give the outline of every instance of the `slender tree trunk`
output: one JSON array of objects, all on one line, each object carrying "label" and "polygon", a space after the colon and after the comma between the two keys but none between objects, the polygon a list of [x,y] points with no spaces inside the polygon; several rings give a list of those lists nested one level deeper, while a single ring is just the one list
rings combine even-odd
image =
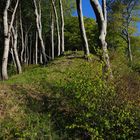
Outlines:
[{"label": "slender tree trunk", "polygon": [[89,56],[90,52],[89,51],[89,47],[87,38],[85,29],[84,24],[84,22],[82,10],[82,5],[81,0],[76,0],[77,7],[77,11],[79,20],[79,24],[81,35],[82,40],[83,44],[84,52],[85,56]]},{"label": "slender tree trunk", "polygon": [[38,64],[38,33],[36,31],[36,37],[35,50],[35,64]]},{"label": "slender tree trunk", "polygon": [[42,53],[40,53],[40,64],[43,64]]},{"label": "slender tree trunk", "polygon": [[106,39],[107,31],[107,13],[106,0],[102,0],[102,7],[103,11],[102,9],[103,13],[104,19],[102,22],[101,31],[99,39],[101,40],[101,44],[103,49],[103,59],[105,63],[105,72],[108,72],[109,74],[109,78],[112,79],[113,77],[112,71],[109,58],[108,52]]},{"label": "slender tree trunk", "polygon": [[52,9],[51,18],[51,55],[53,61],[54,59],[54,13]]},{"label": "slender tree trunk", "polygon": [[103,21],[102,26],[102,27],[99,38],[103,51],[103,60],[105,64],[103,71],[104,73],[109,72],[110,74],[109,75],[112,80],[113,75],[112,77],[112,73],[110,63],[108,52],[107,47],[107,43],[105,39],[106,39],[106,25],[105,21]]},{"label": "slender tree trunk", "polygon": [[9,29],[8,24],[8,9],[10,5],[10,0],[7,0],[5,9],[4,10],[3,20],[4,28],[4,50],[2,62],[2,78],[3,80],[8,79],[7,66],[8,60],[9,48],[10,36],[8,32],[8,27]]},{"label": "slender tree trunk", "polygon": [[9,49],[10,37],[11,29],[13,25],[14,20],[16,11],[18,6],[19,0],[17,0],[13,13],[11,19],[10,25],[8,25],[8,9],[10,5],[10,0],[7,0],[5,9],[4,10],[3,17],[4,33],[4,49],[2,61],[2,78],[3,80],[7,80],[8,78],[7,67],[8,63]]},{"label": "slender tree trunk", "polygon": [[61,51],[62,49],[61,54],[63,55],[65,51],[64,40],[64,23],[65,25],[64,20],[64,14],[63,7],[62,0],[59,0],[60,10],[61,26]]},{"label": "slender tree trunk", "polygon": [[13,35],[14,39],[13,50],[16,66],[18,75],[19,74],[22,73],[21,63],[20,62],[17,49],[17,39],[18,35],[17,30],[17,26],[15,30],[13,26],[12,28]]},{"label": "slender tree trunk", "polygon": [[21,59],[21,63],[25,62],[24,61],[23,57],[24,53],[25,46],[24,39],[23,27],[22,23],[23,25],[22,20],[21,9],[21,5],[20,7],[20,24],[21,38],[21,44],[22,46],[20,58]]},{"label": "slender tree trunk", "polygon": [[7,80],[8,78],[7,67],[8,61],[9,49],[9,45],[10,39],[9,38],[5,38],[4,43],[4,48],[5,46],[4,50],[2,64],[2,78],[3,80]]},{"label": "slender tree trunk", "polygon": [[14,55],[13,51],[14,41],[13,36],[11,36],[11,46],[13,47],[10,48],[10,52],[12,56],[13,64],[14,62],[14,66],[16,69],[16,64]]},{"label": "slender tree trunk", "polygon": [[26,48],[26,64],[29,65],[29,36],[28,34],[27,38],[26,42],[27,40],[26,45],[27,43]]},{"label": "slender tree trunk", "polygon": [[131,63],[133,60],[132,52],[131,47],[131,40],[128,32],[127,37],[127,44],[128,52],[128,56]]},{"label": "slender tree trunk", "polygon": [[92,7],[95,13],[98,25],[100,35],[99,36],[100,46],[102,47],[103,53],[103,60],[105,64],[104,68],[103,69],[103,73],[107,73],[106,72],[108,73],[108,78],[112,79],[113,78],[110,62],[108,52],[106,39],[107,29],[107,15],[106,4],[106,0],[102,0],[102,8],[99,2],[99,0],[90,0],[91,4]]},{"label": "slender tree trunk", "polygon": [[24,50],[24,63],[27,64],[27,54],[28,42],[28,32],[26,32],[25,35],[24,39],[25,37],[24,41],[25,39]]},{"label": "slender tree trunk", "polygon": [[11,53],[14,66],[16,69],[16,64],[14,55],[13,51],[13,47],[12,49],[11,47],[10,52]]},{"label": "slender tree trunk", "polygon": [[52,6],[53,8],[56,21],[57,31],[57,36],[58,40],[57,38],[58,42],[57,41],[58,44],[58,56],[60,56],[60,50],[61,52],[60,47],[60,34],[59,23],[57,11],[55,3],[55,0],[52,0]]},{"label": "slender tree trunk", "polygon": [[34,11],[35,9],[36,23],[37,29],[40,42],[41,46],[41,48],[43,59],[43,63],[46,64],[47,64],[47,59],[45,51],[45,46],[43,41],[42,32],[41,18],[41,9],[39,9],[40,13],[38,11],[36,0],[33,0],[34,4],[34,9],[35,7]]},{"label": "slender tree trunk", "polygon": [[32,64],[32,32],[30,35],[30,39],[29,52],[29,64]]}]

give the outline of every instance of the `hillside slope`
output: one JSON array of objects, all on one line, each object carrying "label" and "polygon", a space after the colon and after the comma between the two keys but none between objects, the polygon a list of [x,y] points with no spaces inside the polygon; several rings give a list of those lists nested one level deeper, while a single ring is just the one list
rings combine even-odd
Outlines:
[{"label": "hillside slope", "polygon": [[[129,88],[129,83],[127,74],[123,77],[127,77],[125,84],[120,86],[123,82],[123,81],[116,82],[116,78],[114,81],[118,85],[114,87],[113,82],[110,84],[102,80],[102,74],[101,65],[95,57],[92,62],[88,62],[81,57],[81,55],[75,54],[71,54],[63,57],[59,58],[54,61],[49,63],[47,67],[39,66],[32,66],[26,70],[23,74],[12,76],[7,82],[1,82],[0,89],[0,125],[1,123],[0,132],[0,139],[4,140],[7,139],[11,140],[16,139],[46,140],[75,139],[77,138],[82,139],[90,138],[97,139],[115,138],[116,139],[121,138],[125,139],[130,138],[140,138],[139,132],[139,115],[137,113],[139,102],[139,81],[134,78],[131,80],[138,92],[132,89],[129,94],[127,89],[123,89],[124,85]],[[134,93],[131,97],[130,94],[132,92]],[[94,122],[97,125],[93,125]]]}]

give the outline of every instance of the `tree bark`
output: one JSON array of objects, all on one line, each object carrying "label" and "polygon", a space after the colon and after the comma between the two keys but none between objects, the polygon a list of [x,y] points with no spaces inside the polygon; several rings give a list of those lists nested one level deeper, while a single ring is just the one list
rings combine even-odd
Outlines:
[{"label": "tree bark", "polygon": [[64,24],[65,26],[64,18],[64,14],[63,7],[62,0],[59,0],[60,10],[61,26],[61,51],[62,49],[61,54],[63,55],[65,51],[64,40]]},{"label": "tree bark", "polygon": [[38,11],[36,0],[33,0],[34,4],[34,7],[36,19],[36,24],[39,38],[41,46],[41,50],[43,58],[43,63],[46,64],[47,64],[47,59],[45,51],[45,47],[42,35],[42,30],[41,17],[41,11],[40,7]]},{"label": "tree bark", "polygon": [[60,47],[60,34],[59,23],[57,11],[55,3],[55,0],[52,0],[52,6],[53,8],[56,21],[57,31],[57,36],[58,40],[57,38],[58,43],[57,41],[58,45],[58,56],[60,56],[60,50],[61,52]]},{"label": "tree bark", "polygon": [[13,48],[13,52],[15,60],[17,71],[18,74],[22,73],[21,63],[20,62],[17,49],[17,39],[18,35],[17,30],[17,26],[15,30],[13,26],[12,28],[12,30],[14,41]]},{"label": "tree bark", "polygon": [[14,55],[13,51],[13,47],[12,49],[11,47],[10,52],[12,56],[14,66],[16,69],[16,64]]},{"label": "tree bark", "polygon": [[13,50],[14,40],[12,35],[11,38],[11,45],[12,47],[10,49],[10,53],[11,53],[14,66],[16,69],[16,64],[14,55]]},{"label": "tree bark", "polygon": [[43,64],[42,55],[42,53],[40,53],[40,64]]},{"label": "tree bark", "polygon": [[7,66],[8,61],[9,47],[10,39],[10,35],[8,31],[8,27],[9,29],[8,24],[8,9],[10,5],[10,0],[7,0],[5,9],[4,10],[3,20],[4,28],[4,51],[2,61],[2,79],[4,80],[8,79]]},{"label": "tree bark", "polygon": [[51,52],[52,56],[51,54],[52,60],[54,60],[54,13],[52,9],[51,18]]},{"label": "tree bark", "polygon": [[28,32],[26,32],[25,34],[25,38],[24,41],[25,39],[24,52],[24,63],[27,64],[28,64],[27,52],[28,46]]},{"label": "tree bark", "polygon": [[91,5],[95,13],[98,25],[99,33],[100,34],[99,37],[100,46],[102,47],[103,53],[102,55],[105,66],[103,69],[103,73],[107,73],[106,72],[110,75],[107,75],[110,77],[107,77],[111,79],[113,78],[110,62],[108,52],[106,39],[107,29],[107,15],[106,4],[106,0],[102,0],[102,8],[99,2],[99,0],[90,0]]},{"label": "tree bark", "polygon": [[21,59],[21,63],[25,62],[24,61],[23,56],[25,47],[24,36],[23,30],[23,26],[22,23],[23,25],[22,20],[21,9],[21,5],[20,7],[20,24],[21,38],[21,44],[22,46],[20,58]]},{"label": "tree bark", "polygon": [[36,37],[35,50],[35,64],[38,64],[38,33],[36,31]]},{"label": "tree bark", "polygon": [[4,49],[2,61],[2,78],[3,80],[7,80],[8,78],[7,67],[8,63],[9,49],[10,37],[11,29],[13,25],[14,20],[16,11],[19,3],[19,0],[17,0],[16,5],[15,5],[13,13],[11,19],[10,25],[8,25],[8,9],[10,6],[10,2],[12,1],[8,0],[7,0],[5,9],[4,10],[3,17],[4,33]]},{"label": "tree bark", "polygon": [[33,45],[32,41],[33,37],[32,38],[32,34],[31,32],[29,39],[30,44],[29,45],[29,64],[32,64],[32,43]]},{"label": "tree bark", "polygon": [[89,51],[89,47],[87,38],[85,29],[84,24],[84,22],[82,10],[82,5],[81,0],[76,0],[77,7],[77,11],[79,20],[79,25],[81,34],[81,38],[83,43],[84,52],[85,56],[89,56],[90,52]]}]

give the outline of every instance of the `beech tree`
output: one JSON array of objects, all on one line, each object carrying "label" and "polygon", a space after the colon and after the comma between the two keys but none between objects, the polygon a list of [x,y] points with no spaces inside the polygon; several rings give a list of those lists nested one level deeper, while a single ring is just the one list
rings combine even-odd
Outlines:
[{"label": "beech tree", "polygon": [[61,52],[60,43],[60,32],[59,23],[59,19],[56,7],[56,1],[55,0],[51,0],[54,13],[56,24],[57,28],[56,26],[57,30],[57,39],[58,47],[58,51],[57,55],[60,56]]},{"label": "beech tree", "polygon": [[83,44],[84,52],[85,56],[89,56],[90,52],[89,51],[89,47],[87,38],[85,29],[84,24],[84,22],[82,10],[82,5],[81,0],[76,0],[77,10],[79,22],[79,26],[82,40]]},{"label": "beech tree", "polygon": [[131,36],[130,38],[131,34],[130,31],[130,27],[132,24],[133,21],[134,23],[134,15],[133,15],[135,10],[136,10],[135,8],[138,4],[139,3],[138,0],[125,0],[121,1],[124,7],[125,7],[122,14],[123,21],[122,32],[122,36],[126,42],[127,44],[128,56],[131,63],[133,59],[131,45]]},{"label": "beech tree", "polygon": [[61,54],[64,54],[65,50],[64,41],[64,23],[65,25],[64,20],[64,16],[63,5],[62,0],[59,0],[60,13],[61,25]]},{"label": "beech tree", "polygon": [[8,10],[10,6],[11,2],[11,0],[7,0],[6,3],[6,4],[3,14],[3,18],[4,34],[4,49],[2,61],[2,79],[4,80],[8,79],[7,67],[8,63],[9,49],[9,45],[10,41],[11,31],[15,17],[16,12],[19,2],[19,0],[17,0],[12,14],[10,24],[9,23],[8,14]]},{"label": "beech tree", "polygon": [[20,27],[21,37],[21,41],[22,47],[20,56],[21,62],[22,64],[24,62],[23,57],[23,55],[25,47],[24,37],[23,28],[22,16],[21,9],[21,3],[20,5],[20,16],[19,14],[20,18],[19,16],[20,20]]},{"label": "beech tree", "polygon": [[54,57],[54,12],[52,7],[51,10],[51,53],[52,55],[51,56],[53,61]]},{"label": "beech tree", "polygon": [[17,25],[14,27],[12,27],[13,41],[13,45],[12,49],[13,49],[14,58],[17,70],[18,75],[19,74],[22,73],[21,62],[20,64],[19,56],[17,48],[17,44],[18,32],[17,21],[15,24]]},{"label": "beech tree", "polygon": [[[0,37],[0,41],[3,46],[4,47],[1,47],[2,60],[1,71],[3,80],[8,79],[8,75],[7,70],[8,64],[9,64],[13,61],[18,73],[22,73],[22,66],[25,65],[34,64],[38,64],[38,62],[46,64],[47,62],[47,56],[50,60],[49,54],[50,56],[50,50],[45,48],[45,44],[50,45],[47,37],[48,35],[51,39],[51,36],[49,36],[49,31],[51,28],[53,35],[52,33],[52,58],[53,60],[56,54],[55,54],[57,51],[57,56],[61,55],[59,54],[64,54],[65,49],[64,42],[64,23],[65,25],[64,18],[66,16],[71,16],[72,7],[74,3],[74,0],[68,2],[65,0],[54,1],[36,0],[29,0],[28,2],[23,0],[1,0],[0,5],[1,9],[0,10],[0,30],[1,28]],[[51,11],[48,10],[51,3],[53,11],[52,16],[52,22],[50,27],[50,25],[48,19]],[[55,29],[56,29],[57,37],[57,39],[55,35]],[[54,48],[56,44],[58,47],[58,49]],[[3,32],[3,28],[4,30],[4,35],[2,38]],[[9,52],[11,53],[10,58],[9,56]],[[4,26],[2,27],[1,22]],[[2,15],[4,15],[2,20]],[[8,56],[10,59],[8,61]],[[15,16],[17,16],[16,20]],[[56,24],[56,28],[55,27]]]},{"label": "beech tree", "polygon": [[131,38],[136,31],[137,30],[136,26],[136,22],[139,21],[139,14],[140,1],[136,0],[114,0],[110,2],[110,0],[108,0],[108,8],[109,14],[108,14],[110,25],[114,24],[112,25],[114,26],[112,30],[113,30],[116,39],[116,35],[119,35],[126,43],[127,55],[130,62],[131,64],[133,59],[131,44]]},{"label": "beech tree", "polygon": [[98,23],[99,35],[100,33],[99,37],[99,41],[101,48],[102,46],[103,56],[103,60],[105,64],[105,66],[103,70],[103,72],[109,72],[109,78],[113,79],[111,78],[113,78],[110,62],[108,52],[106,39],[107,31],[107,13],[106,4],[106,0],[102,0],[102,6],[99,1],[100,0],[90,0],[91,5],[95,13],[97,22]]},{"label": "beech tree", "polygon": [[36,25],[39,38],[41,46],[41,51],[43,58],[43,63],[46,64],[47,62],[47,58],[45,50],[45,47],[42,35],[42,26],[41,17],[41,13],[40,0],[38,3],[38,8],[37,5],[37,1],[35,0],[33,0],[35,13],[36,19]]}]

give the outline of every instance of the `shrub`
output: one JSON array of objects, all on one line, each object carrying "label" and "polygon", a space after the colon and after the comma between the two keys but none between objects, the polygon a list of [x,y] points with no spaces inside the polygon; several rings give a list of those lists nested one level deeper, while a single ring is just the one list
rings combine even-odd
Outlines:
[{"label": "shrub", "polygon": [[139,72],[140,74],[140,62],[136,62],[138,63],[133,63],[132,68],[135,72]]},{"label": "shrub", "polygon": [[[57,96],[59,91],[62,99],[58,98],[58,108],[54,109],[52,113],[52,118],[55,118],[56,122],[59,123],[62,129],[66,129],[70,135],[76,137],[80,137],[96,139],[134,139],[140,137],[138,131],[139,131],[138,112],[132,105],[124,101],[117,94],[113,85],[110,85],[106,82],[102,80],[101,75],[97,75],[92,77],[89,67],[90,67],[87,63],[84,67],[83,65],[80,70],[76,72],[70,72],[68,77],[69,77],[65,85],[59,85],[59,88],[57,90]],[[84,68],[84,73],[83,71]]]}]

